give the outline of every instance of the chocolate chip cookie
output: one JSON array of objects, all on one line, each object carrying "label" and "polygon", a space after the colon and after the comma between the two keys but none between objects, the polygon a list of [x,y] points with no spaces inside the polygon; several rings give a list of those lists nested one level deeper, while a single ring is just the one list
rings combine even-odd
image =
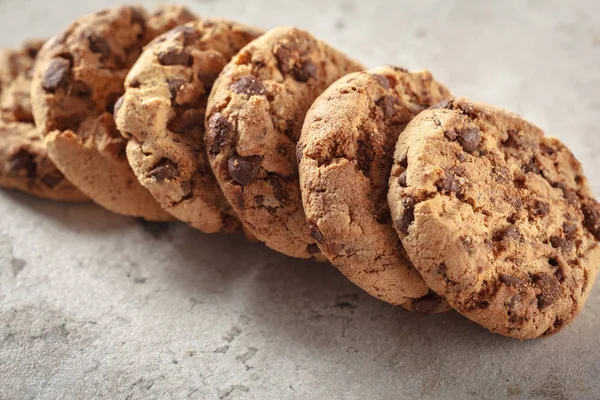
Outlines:
[{"label": "chocolate chip cookie", "polygon": [[456,310],[494,332],[521,339],[531,338],[555,333],[571,321],[582,308],[594,282],[600,261],[600,206],[593,197],[580,164],[560,140],[545,137],[542,130],[508,111],[460,98],[423,112],[411,121],[397,143],[389,186],[388,198],[395,227],[411,260],[429,286],[448,301]]},{"label": "chocolate chip cookie", "polygon": [[429,289],[409,260],[392,225],[387,199],[388,183],[397,138],[409,121],[421,111],[452,96],[446,88],[434,80],[428,71],[412,73],[398,67],[382,67],[348,75],[328,88],[315,102],[307,114],[298,146],[300,184],[304,208],[312,233],[324,255],[348,278],[372,295],[393,305],[403,305],[416,311],[431,312],[448,309],[447,303],[433,293],[429,294]]},{"label": "chocolate chip cookie", "polygon": [[240,222],[222,193],[209,165],[204,142],[204,122],[208,96],[215,80],[223,68],[240,49],[263,33],[260,30],[224,19],[206,19],[180,26],[156,38],[144,51],[126,78],[125,85],[126,91],[115,107],[115,119],[119,130],[128,140],[126,151],[129,163],[141,184],[150,192],[163,208],[179,219],[207,233],[237,230],[240,226]]},{"label": "chocolate chip cookie", "polygon": [[33,119],[30,100],[31,74],[36,56],[44,41],[36,41],[25,42],[21,50],[5,50],[0,52],[0,186],[16,189],[40,197],[63,201],[81,201],[86,199],[84,195],[65,179],[63,175],[48,158],[44,144],[37,132]]},{"label": "chocolate chip cookie", "polygon": [[277,28],[260,37],[241,50],[225,68],[215,84],[208,102],[205,139],[210,162],[216,177],[226,197],[249,231],[273,249],[293,257],[306,258],[314,257],[324,259],[311,233],[302,208],[295,150],[305,115],[313,101],[333,82],[347,73],[361,70],[362,66],[308,33],[295,28]]},{"label": "chocolate chip cookie", "polygon": [[173,217],[163,210],[146,189],[140,185],[130,168],[125,155],[125,141],[117,130],[112,115],[114,104],[124,91],[123,83],[126,75],[146,44],[155,37],[176,26],[196,19],[186,8],[178,6],[165,6],[150,16],[140,7],[123,6],[105,10],[78,19],[63,32],[48,41],[38,55],[32,86],[32,104],[36,124],[47,145],[49,156],[66,177],[93,200],[102,206],[117,213],[145,218],[149,220],[167,220]]}]

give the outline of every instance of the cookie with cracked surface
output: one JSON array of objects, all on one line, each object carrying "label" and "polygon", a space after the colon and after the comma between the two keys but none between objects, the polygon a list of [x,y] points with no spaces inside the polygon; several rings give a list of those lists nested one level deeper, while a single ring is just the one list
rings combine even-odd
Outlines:
[{"label": "cookie with cracked surface", "polygon": [[48,158],[45,147],[36,130],[33,119],[30,99],[31,77],[32,70],[36,56],[44,41],[39,40],[26,42],[20,50],[5,50],[0,52],[0,186],[19,190],[29,194],[44,198],[63,201],[83,201],[87,198],[68,181],[63,176]]},{"label": "cookie with cracked surface", "polygon": [[37,58],[32,85],[32,103],[35,120],[40,133],[44,136],[50,158],[71,182],[98,204],[116,213],[154,220],[169,220],[174,218],[162,209],[147,190],[139,184],[128,163],[125,154],[125,141],[117,130],[112,115],[114,103],[124,92],[123,84],[126,75],[142,51],[143,47],[155,37],[176,26],[197,19],[183,6],[165,6],[150,15],[140,7],[123,6],[105,10],[77,19],[65,31],[49,40],[42,48]]},{"label": "cookie with cracked surface", "polygon": [[388,200],[395,226],[409,256],[427,284],[462,314],[496,333],[522,339],[532,338],[555,333],[571,321],[582,308],[594,282],[600,262],[600,207],[593,196],[580,164],[566,147],[557,139],[545,137],[542,130],[508,111],[462,98],[422,112],[409,124],[397,143],[389,186]]},{"label": "cookie with cracked surface", "polygon": [[300,185],[305,213],[314,237],[323,253],[344,275],[372,295],[393,305],[402,305],[412,310],[431,313],[448,310],[447,303],[429,289],[409,260],[392,225],[387,199],[388,183],[396,143],[399,135],[410,120],[420,112],[429,107],[451,97],[450,92],[426,71],[412,73],[397,67],[386,66],[345,76],[328,88],[315,102],[307,114],[298,146]]},{"label": "cookie with cracked surface", "polygon": [[209,165],[204,142],[204,121],[208,96],[215,80],[223,68],[240,49],[263,33],[258,29],[223,19],[205,19],[180,26],[158,37],[148,45],[127,76],[125,83],[126,92],[115,108],[115,119],[119,130],[128,140],[126,151],[129,163],[140,183],[150,192],[163,208],[179,219],[204,232],[233,231],[239,229],[241,223],[222,193]]},{"label": "cookie with cracked surface", "polygon": [[212,169],[226,197],[248,230],[271,248],[293,257],[324,259],[310,233],[310,227],[306,221],[301,200],[295,149],[305,115],[313,101],[333,82],[348,73],[364,69],[361,65],[304,31],[294,28],[285,27],[271,30],[242,49],[225,68],[215,83],[208,103],[205,140]]}]

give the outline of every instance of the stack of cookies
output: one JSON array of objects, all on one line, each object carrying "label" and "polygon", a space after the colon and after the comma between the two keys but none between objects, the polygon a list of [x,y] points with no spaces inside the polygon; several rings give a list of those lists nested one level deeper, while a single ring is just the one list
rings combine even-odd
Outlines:
[{"label": "stack of cookies", "polygon": [[600,263],[600,206],[594,199],[580,164],[562,142],[545,136],[540,129],[508,111],[454,96],[427,71],[413,72],[388,65],[370,70],[303,30],[279,27],[267,32],[229,20],[198,17],[182,6],[164,6],[150,14],[140,7],[120,6],[83,17],[46,42],[28,42],[19,51],[4,51],[0,57],[0,185],[62,202],[90,200],[115,213],[157,221],[180,220],[206,233],[244,231],[247,236],[291,257],[329,261],[358,286],[383,301],[421,313],[439,313],[453,309],[496,333],[522,339],[555,333],[572,320],[586,302]]}]

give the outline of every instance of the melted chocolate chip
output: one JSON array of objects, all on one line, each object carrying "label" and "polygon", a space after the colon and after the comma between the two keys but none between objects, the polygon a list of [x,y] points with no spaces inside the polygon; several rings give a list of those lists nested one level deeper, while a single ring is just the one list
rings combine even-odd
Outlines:
[{"label": "melted chocolate chip", "polygon": [[97,53],[101,55],[102,59],[106,59],[110,55],[111,51],[108,41],[104,38],[95,34],[91,34],[88,36],[89,48],[93,53]]},{"label": "melted chocolate chip", "polygon": [[597,240],[600,240],[600,205],[594,199],[588,198],[581,204],[581,209],[584,216],[584,226],[594,235]]},{"label": "melted chocolate chip", "polygon": [[307,82],[311,78],[316,78],[317,74],[317,70],[315,65],[312,61],[308,60],[303,60],[300,64],[293,67],[291,71],[292,75],[296,81],[301,82]]},{"label": "melted chocolate chip", "polygon": [[407,172],[405,171],[401,173],[398,179],[399,185],[402,187],[407,187]]},{"label": "melted chocolate chip", "polygon": [[193,62],[193,58],[184,50],[180,50],[175,48],[171,48],[166,51],[158,53],[158,60],[161,65],[168,66],[178,65],[187,66],[191,66]]},{"label": "melted chocolate chip", "polygon": [[563,232],[566,238],[571,239],[575,237],[577,230],[577,225],[569,223],[564,223],[562,227],[563,228]]},{"label": "melted chocolate chip", "polygon": [[221,152],[221,148],[231,135],[233,131],[233,127],[229,121],[220,113],[217,112],[210,117],[207,126],[206,138],[208,146],[208,150],[209,154],[214,156]]},{"label": "melted chocolate chip", "polygon": [[458,140],[465,151],[471,154],[478,150],[481,143],[481,135],[479,129],[474,127],[461,129],[457,132],[458,136]]},{"label": "melted chocolate chip", "polygon": [[443,301],[443,297],[430,290],[426,295],[417,299],[412,299],[412,309],[417,312],[427,314],[432,314],[436,312],[439,308]]},{"label": "melted chocolate chip", "polygon": [[562,290],[559,282],[557,278],[553,275],[545,273],[540,273],[533,276],[532,280],[535,285],[540,289],[541,293],[537,296],[538,302],[538,308],[542,310],[552,305],[562,294]]},{"label": "melted chocolate chip", "polygon": [[559,236],[551,236],[550,239],[551,246],[556,249],[569,249],[570,247],[570,242],[564,238],[563,238]]},{"label": "melted chocolate chip", "polygon": [[270,174],[268,178],[269,182],[273,189],[274,196],[279,203],[284,203],[287,199],[288,197],[284,187],[281,183],[280,181],[280,177],[275,174]]},{"label": "melted chocolate chip", "polygon": [[401,219],[396,222],[396,229],[401,232],[407,234],[409,226],[413,223],[414,219],[414,210],[416,202],[413,198],[407,197],[402,199],[402,204],[404,211]]},{"label": "melted chocolate chip", "polygon": [[171,96],[171,100],[172,104],[175,104],[176,102],[177,95],[181,89],[181,88],[185,86],[186,82],[185,80],[178,78],[168,78],[167,82]]},{"label": "melted chocolate chip", "polygon": [[71,63],[67,59],[60,57],[54,57],[49,63],[43,75],[42,82],[43,87],[46,91],[54,93],[59,88],[67,85],[70,79],[70,75]]},{"label": "melted chocolate chip", "polygon": [[563,195],[569,204],[575,205],[579,204],[579,197],[576,192],[570,189],[560,182],[553,182],[552,187],[560,189],[563,193]]},{"label": "melted chocolate chip", "polygon": [[550,210],[550,206],[546,203],[541,201],[535,201],[533,209],[534,216],[535,215],[539,217],[543,217],[549,214]]},{"label": "melted chocolate chip", "polygon": [[231,89],[234,93],[243,94],[250,96],[257,95],[261,96],[265,94],[266,90],[262,82],[255,77],[251,75],[247,75],[240,78],[231,85]]},{"label": "melted chocolate chip", "polygon": [[511,275],[505,274],[500,274],[499,277],[500,282],[501,282],[509,286],[525,285],[528,282],[522,279]]},{"label": "melted chocolate chip", "polygon": [[371,77],[378,82],[380,86],[382,86],[385,90],[390,89],[390,84],[389,80],[385,75],[377,74],[371,74]]},{"label": "melted chocolate chip", "polygon": [[511,225],[506,228],[499,231],[495,233],[492,239],[492,240],[497,242],[502,241],[506,239],[512,239],[516,241],[518,241],[521,237],[520,231],[516,227]]},{"label": "melted chocolate chip", "polygon": [[36,170],[35,156],[26,149],[21,149],[13,155],[10,160],[8,164],[8,170],[11,175],[18,176],[22,176],[32,178],[35,176]]},{"label": "melted chocolate chip", "polygon": [[172,29],[169,33],[169,37],[173,37],[179,34],[183,36],[184,40],[183,45],[188,46],[194,43],[201,38],[201,34],[197,30],[190,26],[182,25]]},{"label": "melted chocolate chip", "polygon": [[281,46],[275,50],[274,56],[277,60],[279,69],[282,74],[285,75],[289,72],[289,62],[291,55],[290,50],[285,47]]},{"label": "melted chocolate chip", "polygon": [[395,115],[396,111],[394,107],[395,104],[397,104],[397,99],[391,96],[386,95],[381,98],[374,103],[379,107],[379,108],[383,110],[384,116],[386,118],[391,118]]},{"label": "melted chocolate chip", "polygon": [[454,193],[459,193],[461,189],[460,182],[455,178],[453,174],[446,170],[444,170],[444,177],[439,180],[435,185],[442,191],[449,193],[453,192]]},{"label": "melted chocolate chip", "polygon": [[172,180],[178,177],[179,173],[176,165],[169,159],[163,158],[159,162],[150,172],[150,176],[160,183],[166,180]]},{"label": "melted chocolate chip", "polygon": [[311,228],[310,234],[318,243],[322,243],[323,239],[323,237],[318,227],[313,225]]},{"label": "melted chocolate chip", "polygon": [[253,182],[257,177],[260,167],[260,158],[256,156],[244,157],[234,154],[228,161],[228,170],[231,177],[234,181],[242,185],[247,185]]}]

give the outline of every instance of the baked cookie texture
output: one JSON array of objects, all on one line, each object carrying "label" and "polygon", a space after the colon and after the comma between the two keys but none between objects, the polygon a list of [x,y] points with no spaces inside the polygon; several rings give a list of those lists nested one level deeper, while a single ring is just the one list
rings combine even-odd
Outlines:
[{"label": "baked cookie texture", "polygon": [[348,278],[375,297],[395,305],[403,305],[412,310],[430,313],[449,310],[447,303],[429,289],[408,258],[393,227],[387,200],[388,182],[392,164],[395,145],[400,134],[410,120],[420,112],[429,107],[451,97],[450,92],[435,80],[428,71],[412,72],[396,67],[387,66],[347,75],[336,82],[320,95],[307,113],[298,147],[300,185],[305,213],[313,236],[325,256]]},{"label": "baked cookie texture", "polygon": [[34,123],[31,107],[30,94],[32,70],[37,53],[43,44],[42,40],[33,40],[24,43],[20,50],[0,50],[0,186],[19,190],[29,194],[44,198],[62,201],[82,201],[87,198],[68,181],[64,177],[48,158],[44,144],[37,132]]},{"label": "baked cookie texture", "polygon": [[225,68],[215,83],[208,103],[206,119],[206,143],[210,164],[226,197],[248,230],[271,248],[293,257],[324,259],[311,233],[302,208],[295,148],[300,135],[305,115],[313,101],[333,82],[348,73],[364,69],[361,65],[303,30],[285,27],[271,30],[242,49]]},{"label": "baked cookie texture", "polygon": [[496,333],[522,339],[532,338],[555,333],[571,321],[582,308],[596,277],[600,260],[600,206],[594,199],[580,164],[560,141],[545,136],[541,129],[504,110],[460,98],[423,112],[411,121],[397,143],[389,186],[388,198],[395,226],[409,256],[429,287],[442,296],[459,312]]},{"label": "baked cookie texture", "polygon": [[32,103],[34,115],[40,134],[44,136],[50,158],[71,182],[98,204],[116,213],[145,218],[149,220],[169,220],[173,217],[162,209],[147,190],[139,184],[126,159],[125,152],[126,143],[116,128],[112,114],[114,104],[124,91],[123,83],[127,73],[142,51],[143,47],[155,37],[178,25],[196,19],[184,6],[164,6],[149,16],[141,7],[122,6],[105,10],[78,19],[63,32],[49,40],[40,51],[36,63],[32,86]]},{"label": "baked cookie texture", "polygon": [[164,209],[179,219],[205,232],[234,231],[240,228],[241,223],[222,193],[209,165],[204,142],[204,122],[208,96],[215,80],[223,68],[240,49],[263,33],[259,29],[222,19],[205,19],[180,26],[156,38],[146,48],[127,76],[125,83],[126,92],[115,108],[115,119],[119,130],[128,141],[126,151],[129,163],[138,180],[154,197]]}]

